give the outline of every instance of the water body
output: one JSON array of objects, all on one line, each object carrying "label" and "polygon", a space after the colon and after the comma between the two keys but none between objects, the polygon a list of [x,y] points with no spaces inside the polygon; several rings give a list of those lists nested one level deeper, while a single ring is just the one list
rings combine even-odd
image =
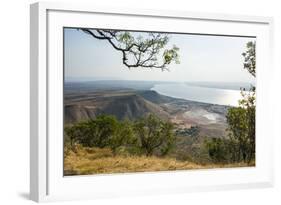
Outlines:
[{"label": "water body", "polygon": [[223,89],[219,88],[213,88],[191,85],[189,85],[185,83],[167,83],[163,84],[156,84],[150,89],[159,93],[160,94],[172,97],[185,99],[188,100],[207,103],[213,104],[224,105],[238,106],[238,100],[242,98],[241,97],[240,90]]}]

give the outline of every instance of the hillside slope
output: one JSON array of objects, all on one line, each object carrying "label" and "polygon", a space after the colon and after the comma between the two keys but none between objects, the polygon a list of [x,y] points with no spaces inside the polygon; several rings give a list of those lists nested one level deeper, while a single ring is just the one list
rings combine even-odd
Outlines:
[{"label": "hillside slope", "polygon": [[128,119],[133,120],[146,115],[149,113],[153,113],[159,117],[164,119],[168,119],[169,115],[158,103],[163,102],[170,101],[171,99],[167,97],[159,95],[154,91],[147,91],[138,93],[133,91],[116,92],[108,91],[99,91],[99,93],[96,92],[95,95],[90,95],[82,97],[82,99],[80,94],[75,100],[75,96],[72,96],[71,100],[65,100],[65,105],[64,109],[65,115],[65,123],[74,123],[82,120],[93,119],[98,115],[102,114],[113,115],[119,120],[124,119]]},{"label": "hillside slope", "polygon": [[[140,172],[168,171],[179,170],[204,169],[208,169],[222,167],[220,168],[239,167],[248,166],[242,163],[228,164],[211,164],[205,165],[192,162],[188,161],[182,161],[172,158],[167,157],[163,158],[153,156],[149,157],[143,156],[132,156],[120,154],[115,156],[112,154],[111,150],[106,148],[102,149],[96,148],[90,148],[76,147],[75,152],[71,150],[65,150],[64,157],[64,175],[79,175],[119,173]],[[249,166],[255,166],[253,164]]]}]

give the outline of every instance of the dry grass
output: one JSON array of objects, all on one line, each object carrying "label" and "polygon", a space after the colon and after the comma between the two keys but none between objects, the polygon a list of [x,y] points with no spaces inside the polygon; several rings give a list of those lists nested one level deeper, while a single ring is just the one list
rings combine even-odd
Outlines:
[{"label": "dry grass", "polygon": [[142,156],[124,156],[120,155],[114,156],[113,155],[110,149],[86,148],[79,147],[74,150],[69,150],[65,152],[64,167],[64,175],[82,175],[93,174],[116,173],[141,172],[163,171],[174,170],[206,169],[207,168],[230,167],[242,167],[248,165],[242,164],[218,165],[217,164],[207,165],[201,165],[193,163],[186,161],[179,161],[175,159],[171,158],[159,158],[154,156],[150,157]]}]

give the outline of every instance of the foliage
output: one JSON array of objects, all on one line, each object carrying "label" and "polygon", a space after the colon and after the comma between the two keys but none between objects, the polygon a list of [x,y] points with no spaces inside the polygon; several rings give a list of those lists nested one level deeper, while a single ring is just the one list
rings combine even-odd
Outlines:
[{"label": "foliage", "polygon": [[[242,98],[239,102],[239,107],[235,108],[229,108],[227,115],[227,120],[229,128],[230,134],[230,138],[238,144],[238,161],[242,157],[243,161],[250,163],[255,157],[255,122],[256,100],[256,89],[253,85],[247,92],[244,87],[241,90],[241,94]],[[246,52],[242,54],[244,57],[244,69],[247,69],[252,76],[256,77],[256,67],[255,42],[247,42],[247,48]]]},{"label": "foliage", "polygon": [[239,154],[239,158],[240,160],[240,155],[242,155],[244,161],[246,160],[248,148],[249,140],[248,142],[247,129],[247,122],[246,124],[247,119],[247,115],[246,110],[240,107],[236,108],[231,108],[229,109],[226,117],[227,117],[228,126],[230,131],[231,131],[229,135],[230,135],[231,139],[235,140],[239,144],[239,148],[238,152]]},{"label": "foliage", "polygon": [[[216,138],[206,142],[206,146],[208,150],[210,157],[216,162],[238,162],[242,161],[250,164],[255,158],[255,121],[256,99],[256,90],[253,85],[247,92],[245,88],[241,88],[241,94],[242,98],[239,102],[239,106],[229,108],[226,116],[228,125],[228,129],[229,135],[227,139],[222,139]],[[246,46],[246,52],[242,53],[244,60],[244,68],[254,77],[256,77],[256,69],[255,42],[248,42]]]},{"label": "foliage", "polygon": [[256,43],[251,41],[249,42],[248,42],[246,46],[247,48],[246,52],[242,53],[242,54],[244,58],[244,69],[247,69],[249,73],[255,77],[256,77]]},{"label": "foliage", "polygon": [[114,133],[110,139],[109,144],[109,146],[112,150],[115,155],[116,153],[117,148],[121,147],[122,146],[132,146],[136,144],[137,143],[137,139],[134,135],[133,129],[132,127],[132,123],[128,121],[122,121],[124,122],[119,122]]},{"label": "foliage", "polygon": [[136,32],[121,31],[115,30],[91,29],[81,28],[80,30],[93,37],[97,39],[104,40],[108,42],[114,49],[122,53],[122,62],[126,67],[131,68],[137,67],[148,68],[159,68],[163,71],[168,69],[168,65],[169,65],[173,62],[179,64],[179,48],[174,45],[173,47],[169,49],[165,48],[169,42],[169,38],[168,34],[164,33],[160,33],[150,32],[140,34],[136,37]]},{"label": "foliage", "polygon": [[249,141],[248,160],[249,163],[251,159],[255,157],[255,128],[256,122],[255,118],[256,112],[256,96],[255,87],[252,87],[249,92],[242,92],[243,99],[240,102],[240,106],[244,108],[245,109],[247,118],[246,117],[247,131],[247,136]]},{"label": "foliage", "polygon": [[122,121],[118,121],[115,117],[106,115],[99,116],[95,119],[78,123],[72,126],[65,127],[65,132],[69,139],[71,146],[73,146],[76,142],[86,147],[96,147],[101,148],[108,147],[110,148],[115,155],[118,148],[123,148],[131,154],[139,154],[140,151],[148,156],[152,155],[156,150],[159,151],[162,156],[167,155],[173,147],[175,139],[173,133],[173,126],[171,123],[163,121],[151,114],[145,118],[138,120],[134,123],[126,120]]},{"label": "foliage", "polygon": [[74,144],[76,141],[77,136],[78,136],[81,134],[79,133],[77,128],[73,126],[65,126],[64,130],[65,136],[64,135],[65,142],[69,142],[69,143],[71,147],[75,145]]},{"label": "foliage", "polygon": [[229,125],[230,137],[239,145],[238,154],[238,161],[241,157],[239,156],[241,155],[244,162],[246,161],[249,162],[255,157],[255,116],[256,106],[255,87],[251,87],[250,91],[241,90],[242,99],[239,102],[239,107],[235,108],[229,108],[226,118],[227,116],[228,127]]},{"label": "foliage", "polygon": [[208,150],[209,154],[209,155],[213,161],[217,163],[218,162],[225,162],[227,158],[227,156],[226,156],[228,152],[227,147],[223,139],[219,138],[211,138],[210,140],[206,140],[205,143],[206,146]]},{"label": "foliage", "polygon": [[77,142],[83,145],[84,146],[91,147],[95,146],[96,147],[102,148],[109,145],[109,141],[113,136],[118,126],[118,123],[115,117],[111,116],[101,115],[94,120],[92,120],[84,121],[70,127],[65,128],[65,133],[70,137],[73,145],[73,141]]},{"label": "foliage", "polygon": [[134,125],[134,129],[137,137],[138,137],[140,143],[140,147],[143,152],[148,156],[152,155],[156,149],[160,149],[162,155],[165,155],[170,151],[174,144],[175,138],[173,134],[173,126],[172,124],[168,122],[164,122],[155,116],[151,114],[145,118],[136,121]]},{"label": "foliage", "polygon": [[210,139],[206,139],[204,144],[208,151],[209,156],[214,163],[222,163],[227,164],[241,162],[241,153],[239,153],[239,146],[238,141],[233,139],[234,138],[212,138]]}]

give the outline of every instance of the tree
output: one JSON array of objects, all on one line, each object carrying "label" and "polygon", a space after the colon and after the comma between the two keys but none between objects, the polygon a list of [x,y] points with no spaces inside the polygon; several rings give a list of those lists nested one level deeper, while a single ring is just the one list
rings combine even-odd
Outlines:
[{"label": "tree", "polygon": [[[251,86],[248,92],[245,88],[241,88],[241,94],[242,98],[239,102],[239,107],[235,108],[235,107],[229,109],[227,115],[228,128],[230,132],[230,138],[237,142],[239,146],[239,159],[241,154],[244,162],[250,163],[255,156],[255,121],[256,99],[256,91],[255,86]],[[248,42],[246,46],[246,52],[242,53],[244,60],[244,69],[247,69],[250,74],[254,77],[256,77],[256,67],[255,42]]]},{"label": "tree", "polygon": [[255,125],[256,105],[256,90],[254,86],[252,86],[249,91],[250,92],[241,91],[242,98],[239,103],[240,107],[241,107],[245,110],[246,114],[246,121],[247,133],[247,137],[249,142],[248,153],[248,163],[251,161],[255,154]]},{"label": "tree", "polygon": [[179,63],[179,53],[178,55],[179,48],[174,45],[171,49],[165,49],[169,40],[168,34],[151,32],[143,33],[138,36],[134,35],[134,32],[122,31],[114,30],[96,29],[92,29],[80,28],[80,30],[93,37],[100,40],[104,40],[108,42],[114,49],[122,53],[122,62],[126,67],[131,68],[137,67],[148,68],[159,68],[163,71],[164,70],[168,70],[168,67],[172,62]]},{"label": "tree", "polygon": [[164,139],[160,150],[161,154],[161,156],[165,156],[166,155],[171,151],[175,144],[175,138],[173,130],[173,124],[172,124],[168,122],[164,122],[163,124],[162,122],[162,133],[164,137],[163,137]]},{"label": "tree", "polygon": [[126,121],[119,122],[114,133],[109,140],[109,146],[114,154],[116,154],[116,150],[120,147],[125,147],[135,145],[137,141],[137,139],[134,135],[132,124],[131,122],[124,120]]},{"label": "tree", "polygon": [[249,73],[255,77],[256,77],[256,47],[256,43],[251,41],[247,43],[246,48],[247,49],[246,52],[242,53],[242,55],[244,58],[244,69],[247,69]]},{"label": "tree", "polygon": [[96,137],[95,145],[101,148],[105,147],[105,146],[109,145],[110,138],[114,135],[116,130],[118,127],[118,123],[117,119],[113,116],[105,115],[99,115],[94,121],[96,126],[95,135],[96,133],[95,139]]},{"label": "tree", "polygon": [[151,114],[146,117],[142,119],[136,121],[134,125],[134,131],[140,142],[140,147],[146,155],[147,156],[151,156],[157,149],[160,150],[160,151],[162,155],[166,155],[171,149],[174,145],[175,139],[173,132],[173,126],[172,124],[168,122],[164,122],[155,116]]},{"label": "tree", "polygon": [[247,123],[247,117],[248,119],[247,113],[245,109],[241,107],[233,107],[228,109],[227,117],[226,115],[228,126],[228,130],[232,132],[229,133],[229,137],[238,144],[238,154],[238,161],[240,161],[241,155],[243,160],[245,163],[248,154],[249,140],[249,138],[247,134],[247,128],[248,130]]}]

